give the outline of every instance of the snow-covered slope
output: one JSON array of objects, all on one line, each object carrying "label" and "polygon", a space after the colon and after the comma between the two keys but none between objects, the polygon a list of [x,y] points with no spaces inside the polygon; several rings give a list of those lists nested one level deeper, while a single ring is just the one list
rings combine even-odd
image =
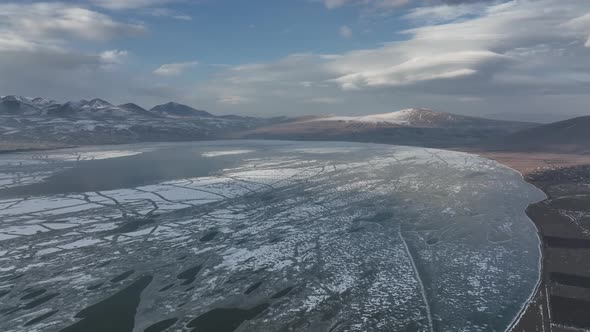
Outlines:
[{"label": "snow-covered slope", "polygon": [[315,122],[332,121],[337,121],[361,124],[384,125],[414,127],[429,127],[433,128],[440,127],[468,126],[495,125],[502,123],[513,123],[508,122],[465,116],[443,112],[439,112],[426,109],[418,109],[412,108],[388,113],[374,114],[359,116],[333,116],[317,118],[310,120]]},{"label": "snow-covered slope", "polygon": [[412,120],[420,117],[419,114],[427,110],[415,109],[406,109],[401,111],[386,113],[365,115],[363,116],[331,116],[313,119],[308,121],[341,121],[348,122],[371,123],[386,123],[400,125],[411,125]]},{"label": "snow-covered slope", "polygon": [[471,146],[479,144],[485,144],[489,141],[535,125],[530,123],[493,120],[434,111],[426,109],[408,109],[395,112],[358,116],[336,116],[305,118],[289,122],[275,124],[259,128],[243,133],[239,137],[244,138],[294,140],[345,141],[387,143],[418,146],[441,147]]}]

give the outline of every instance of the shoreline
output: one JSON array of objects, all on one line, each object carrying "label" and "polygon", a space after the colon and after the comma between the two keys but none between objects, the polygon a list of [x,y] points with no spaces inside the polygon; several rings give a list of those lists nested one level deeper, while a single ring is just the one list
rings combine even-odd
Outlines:
[{"label": "shoreline", "polygon": [[[525,213],[536,226],[541,242],[542,261],[539,285],[509,330],[513,332],[545,331],[566,332],[579,332],[587,330],[590,326],[585,316],[586,309],[590,308],[590,302],[583,292],[590,290],[590,284],[572,290],[571,286],[561,284],[552,280],[555,273],[561,274],[571,278],[590,277],[590,257],[580,248],[549,243],[548,239],[558,238],[567,243],[572,240],[590,241],[590,237],[585,234],[571,217],[565,218],[563,211],[583,212],[585,206],[590,206],[590,195],[584,202],[578,202],[580,192],[589,193],[590,177],[590,156],[584,155],[545,153],[520,153],[468,151],[496,161],[521,173],[523,179],[543,192],[547,199],[528,205]],[[581,314],[571,309],[581,305]],[[554,298],[560,298],[556,305]]]},{"label": "shoreline", "polygon": [[507,331],[514,332],[541,331],[551,331],[550,324],[550,320],[546,320],[545,317],[549,317],[549,307],[546,300],[546,284],[545,280],[546,266],[546,261],[547,254],[545,251],[545,242],[542,230],[537,223],[534,218],[529,212],[530,208],[549,199],[548,195],[542,189],[530,182],[523,175],[523,180],[539,189],[545,194],[546,198],[542,201],[530,204],[526,208],[525,213],[534,225],[537,230],[537,235],[539,239],[539,249],[540,253],[539,266],[539,280],[533,292],[516,317],[510,326]]},{"label": "shoreline", "polygon": [[[509,169],[518,172],[523,181],[533,186],[543,193],[545,198],[537,202],[529,204],[523,212],[535,227],[539,241],[539,276],[537,284],[527,300],[522,306],[520,311],[515,317],[509,326],[506,331],[515,332],[542,331],[551,331],[550,328],[544,318],[547,306],[536,306],[539,301],[545,300],[544,291],[546,289],[545,280],[545,262],[546,254],[544,248],[544,237],[541,229],[535,220],[533,216],[529,213],[529,209],[536,204],[541,203],[549,199],[548,193],[534,183],[528,180],[524,169],[515,167],[508,162],[488,153],[471,151],[462,151],[472,153],[487,159],[492,160]],[[539,312],[535,310],[541,310],[540,315],[543,319],[539,320],[527,320],[528,316],[531,316],[531,312]],[[537,323],[541,323],[539,326]]]},{"label": "shoreline", "polygon": [[536,221],[528,212],[531,207],[539,203],[535,203],[528,206],[525,212],[531,221],[535,224],[540,241],[541,260],[539,281],[537,286],[528,301],[523,307],[523,309],[519,314],[509,329],[509,331],[514,332],[541,331],[551,331],[550,308],[547,299],[547,284],[545,279],[546,271],[546,260],[547,254],[545,248],[545,242],[543,234]]},{"label": "shoreline", "polygon": [[[537,236],[539,240],[539,245],[538,249],[540,254],[539,261],[539,278],[535,288],[527,300],[522,306],[521,310],[510,325],[507,331],[516,332],[523,332],[530,331],[529,326],[523,327],[523,322],[528,313],[535,310],[534,306],[538,300],[544,300],[543,293],[545,286],[544,278],[545,272],[545,260],[546,254],[544,251],[544,237],[541,230],[533,218],[528,212],[529,208],[534,205],[549,199],[547,195],[540,187],[535,186],[535,187],[545,194],[545,199],[535,203],[529,204],[525,210],[524,213],[534,225],[537,232]],[[540,321],[542,331],[546,331],[546,323],[544,319]],[[519,173],[524,181],[534,186],[532,182],[527,181],[524,175],[519,172]],[[539,329],[535,329],[537,332]]]}]

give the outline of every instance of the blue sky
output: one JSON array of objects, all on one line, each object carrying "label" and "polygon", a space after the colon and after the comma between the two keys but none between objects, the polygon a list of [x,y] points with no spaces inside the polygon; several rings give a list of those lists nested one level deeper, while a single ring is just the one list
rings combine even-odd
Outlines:
[{"label": "blue sky", "polygon": [[216,113],[251,115],[362,114],[394,111],[410,107],[422,107],[457,113],[529,120],[562,118],[587,113],[590,83],[590,3],[586,0],[278,0],[119,0],[13,1],[0,2],[0,95],[15,94],[67,100],[99,97],[117,103],[132,101],[146,107],[173,100]]},{"label": "blue sky", "polygon": [[[296,53],[339,53],[350,50],[375,47],[385,42],[405,37],[397,33],[408,26],[402,20],[394,19],[402,15],[401,11],[385,16],[367,16],[360,13],[358,7],[349,6],[332,10],[325,7],[323,3],[311,1],[274,0],[242,1],[219,0],[196,3],[171,3],[166,6],[167,16],[153,17],[149,10],[139,11],[114,12],[113,15],[121,20],[135,20],[144,22],[148,29],[147,34],[141,38],[113,40],[107,47],[118,49],[130,49],[134,53],[141,54],[145,65],[157,65],[163,63],[193,61],[197,60],[204,65],[239,65],[245,63],[271,61]],[[351,37],[340,36],[340,30],[344,25],[352,31]],[[173,15],[181,17],[174,20]]]}]

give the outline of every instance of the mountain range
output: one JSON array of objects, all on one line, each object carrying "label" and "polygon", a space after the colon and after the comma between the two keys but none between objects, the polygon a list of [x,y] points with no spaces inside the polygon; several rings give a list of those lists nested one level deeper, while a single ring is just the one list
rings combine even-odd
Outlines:
[{"label": "mountain range", "polygon": [[269,119],[237,116],[215,116],[205,111],[194,109],[188,106],[172,102],[156,106],[149,110],[132,103],[114,105],[102,99],[83,100],[60,103],[52,100],[15,96],[0,97],[0,136],[3,142],[26,142],[43,143],[50,142],[68,145],[132,143],[147,141],[186,141],[224,138],[229,132],[238,132],[285,121],[285,118],[273,118]]},{"label": "mountain range", "polygon": [[545,125],[530,122],[502,121],[435,111],[427,109],[409,109],[388,113],[354,116],[316,116],[263,118],[228,115],[219,116],[181,104],[172,102],[145,109],[133,103],[115,105],[101,99],[84,100],[61,103],[48,99],[14,96],[0,97],[0,134],[3,146],[9,145],[21,147],[29,144],[54,147],[59,145],[114,144],[153,141],[181,141],[227,139],[265,139],[368,142],[446,148],[484,148],[488,150],[513,150],[590,151],[590,115]]},{"label": "mountain range", "polygon": [[132,117],[206,117],[214,118],[215,116],[205,111],[194,109],[188,106],[172,102],[156,106],[149,110],[147,110],[133,103],[129,103],[120,105],[114,105],[104,100],[96,98],[89,101],[85,100],[71,101],[62,104],[52,100],[48,100],[41,98],[35,98],[15,96],[0,97],[0,114],[8,114],[14,116],[43,116],[67,118],[93,118],[97,119],[112,118],[119,118],[126,119]]}]

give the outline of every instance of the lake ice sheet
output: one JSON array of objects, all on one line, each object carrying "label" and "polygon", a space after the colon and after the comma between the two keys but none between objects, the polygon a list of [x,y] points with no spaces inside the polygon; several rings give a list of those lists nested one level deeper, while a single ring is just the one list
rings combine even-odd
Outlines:
[{"label": "lake ice sheet", "polygon": [[[123,331],[209,331],[506,331],[534,290],[539,279],[539,240],[534,226],[523,212],[529,203],[545,198],[541,192],[523,181],[519,173],[484,158],[460,152],[372,144],[236,141],[162,144],[144,144],[2,155],[0,164],[0,331],[86,331],[104,329]],[[126,168],[139,175],[121,183],[108,180]]]}]

